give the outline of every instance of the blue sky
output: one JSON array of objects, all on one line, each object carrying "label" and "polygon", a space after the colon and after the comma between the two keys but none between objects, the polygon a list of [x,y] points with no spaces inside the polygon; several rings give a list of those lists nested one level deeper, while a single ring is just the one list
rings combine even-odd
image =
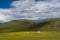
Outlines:
[{"label": "blue sky", "polygon": [[0,0],[0,22],[7,22],[13,20],[25,19],[34,20],[46,19],[51,18],[60,18],[60,1],[59,3],[60,0]]},{"label": "blue sky", "polygon": [[[0,0],[0,8],[12,8],[12,6],[10,5],[13,1],[17,1],[15,0]],[[36,2],[41,0],[35,0]],[[42,1],[43,1],[44,0],[42,0]]]},{"label": "blue sky", "polygon": [[10,8],[13,7],[9,4],[11,3],[16,0],[0,0],[0,8]]}]

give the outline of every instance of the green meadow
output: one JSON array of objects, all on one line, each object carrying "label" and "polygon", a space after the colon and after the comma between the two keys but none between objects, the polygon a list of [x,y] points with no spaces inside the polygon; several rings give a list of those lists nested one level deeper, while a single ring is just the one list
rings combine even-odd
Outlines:
[{"label": "green meadow", "polygon": [[[8,22],[4,23],[0,23],[0,40],[60,40],[60,18],[56,18],[52,19],[41,20],[35,21],[37,20],[25,20],[27,19],[21,20],[15,20]],[[36,32],[38,31],[42,31],[40,33]]]},{"label": "green meadow", "polygon": [[4,33],[0,34],[0,40],[60,40],[60,32],[42,32],[38,33],[34,32],[13,32],[11,33]]}]

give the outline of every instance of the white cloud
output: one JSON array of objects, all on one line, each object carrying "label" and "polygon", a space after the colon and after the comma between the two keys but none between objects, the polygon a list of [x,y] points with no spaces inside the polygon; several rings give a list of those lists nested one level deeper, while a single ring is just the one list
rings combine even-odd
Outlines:
[{"label": "white cloud", "polygon": [[19,1],[14,1],[14,2],[10,4],[13,6],[14,6],[14,8],[4,9],[0,9],[0,20],[2,21],[3,20],[5,22],[9,20],[10,22],[10,20],[19,19],[23,19],[36,20],[42,18],[40,19],[51,18],[55,18],[60,17],[60,1],[58,0],[48,0],[36,2],[33,0],[17,0]]}]

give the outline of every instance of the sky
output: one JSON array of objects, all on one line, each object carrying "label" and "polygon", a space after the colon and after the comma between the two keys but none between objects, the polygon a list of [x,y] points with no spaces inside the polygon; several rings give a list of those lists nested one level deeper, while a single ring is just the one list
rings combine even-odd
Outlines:
[{"label": "sky", "polygon": [[24,19],[35,20],[45,19],[52,18],[60,18],[60,0],[0,0],[0,22],[6,22],[14,20]]},{"label": "sky", "polygon": [[11,8],[13,6],[9,5],[14,1],[16,0],[0,0],[0,8]]}]

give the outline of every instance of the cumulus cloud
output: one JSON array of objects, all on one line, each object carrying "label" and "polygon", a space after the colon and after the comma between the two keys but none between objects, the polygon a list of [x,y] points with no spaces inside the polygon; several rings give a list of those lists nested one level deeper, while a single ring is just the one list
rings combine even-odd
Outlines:
[{"label": "cumulus cloud", "polygon": [[60,0],[46,0],[42,1],[42,0],[37,2],[34,0],[16,0],[18,1],[14,1],[14,2],[10,4],[15,8],[3,9],[0,8],[0,21],[6,22],[9,21],[14,20],[23,19],[36,20],[40,19],[53,18],[58,18],[59,17],[60,19]]}]

